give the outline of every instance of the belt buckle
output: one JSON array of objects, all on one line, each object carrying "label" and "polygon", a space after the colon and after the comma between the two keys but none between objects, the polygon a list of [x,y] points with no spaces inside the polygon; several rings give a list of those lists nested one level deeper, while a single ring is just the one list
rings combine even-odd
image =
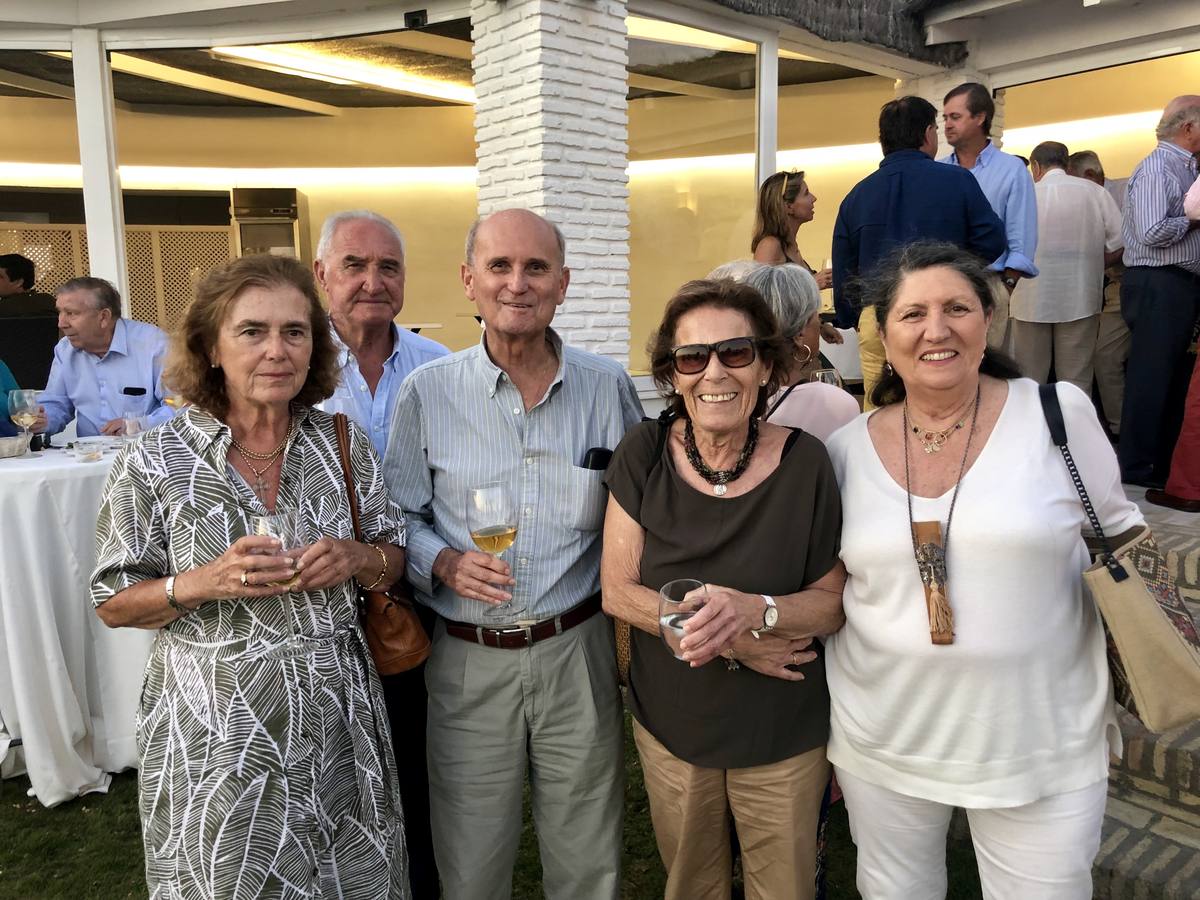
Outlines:
[{"label": "belt buckle", "polygon": [[534,642],[532,634],[532,627],[538,624],[535,620],[518,620],[513,626],[497,630],[502,634],[512,634],[523,633],[525,636],[526,646],[532,646]]}]

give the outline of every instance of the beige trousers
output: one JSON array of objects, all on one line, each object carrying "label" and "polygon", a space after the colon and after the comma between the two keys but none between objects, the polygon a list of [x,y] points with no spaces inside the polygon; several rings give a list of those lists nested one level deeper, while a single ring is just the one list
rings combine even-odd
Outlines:
[{"label": "beige trousers", "polygon": [[1041,383],[1046,383],[1053,362],[1056,380],[1073,384],[1090,396],[1093,371],[1093,362],[1100,314],[1069,322],[1047,323],[1011,320],[1011,331],[1013,355],[1023,375]]},{"label": "beige trousers", "polygon": [[1131,333],[1121,313],[1119,295],[1119,281],[1113,281],[1106,287],[1104,308],[1100,316],[1094,356],[1094,372],[1105,417],[1112,433],[1119,434],[1125,382],[1125,364],[1128,357],[1131,343]]},{"label": "beige trousers", "polygon": [[821,804],[831,773],[824,746],[774,764],[740,769],[713,769],[694,766],[675,757],[635,720],[634,734],[643,770],[657,843],[668,877],[663,900],[727,900],[731,895],[731,857],[727,812],[731,808],[741,848],[744,884],[746,900],[811,900],[815,894],[815,864],[817,831]]},{"label": "beige trousers", "polygon": [[859,350],[863,380],[864,399],[863,404],[864,411],[870,411],[876,407],[871,400],[871,394],[881,378],[883,367],[886,361],[886,356],[883,344],[879,334],[874,306],[868,306],[861,311],[858,327]]}]

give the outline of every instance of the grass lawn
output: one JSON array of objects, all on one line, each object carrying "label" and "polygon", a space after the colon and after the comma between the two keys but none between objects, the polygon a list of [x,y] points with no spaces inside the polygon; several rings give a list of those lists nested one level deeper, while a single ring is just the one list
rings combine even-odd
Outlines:
[{"label": "grass lawn", "polygon": [[[109,794],[93,794],[48,810],[24,794],[29,783],[22,777],[0,782],[0,898],[27,900],[46,898],[145,898],[140,831],[136,802],[136,775],[129,772],[115,776]],[[622,899],[661,898],[665,878],[654,841],[649,812],[631,732],[627,729],[626,754],[627,768]],[[829,827],[828,900],[848,900],[860,897],[854,887],[854,854],[843,803],[835,806]],[[527,807],[512,896],[522,900],[540,898],[540,869],[534,832]],[[981,896],[969,842],[952,842],[949,853],[950,900],[974,900]]]}]

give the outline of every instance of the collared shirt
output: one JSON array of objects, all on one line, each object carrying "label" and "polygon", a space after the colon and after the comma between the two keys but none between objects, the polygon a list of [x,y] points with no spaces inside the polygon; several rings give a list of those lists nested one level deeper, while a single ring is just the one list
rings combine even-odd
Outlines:
[{"label": "collared shirt", "polygon": [[1183,210],[1183,199],[1197,177],[1197,165],[1191,154],[1170,141],[1159,141],[1158,145],[1134,170],[1128,182],[1124,224],[1125,253],[1124,260],[1126,266],[1178,266],[1200,275],[1200,229],[1189,230],[1190,222]]},{"label": "collared shirt", "polygon": [[894,247],[922,239],[947,240],[991,262],[1006,249],[1005,229],[975,179],[962,168],[941,165],[918,149],[902,149],[885,155],[878,168],[855,186],[841,204],[834,229],[832,246],[834,303],[839,327],[855,327],[860,312],[855,279],[870,272],[876,263]]},{"label": "collared shirt", "polygon": [[390,427],[390,418],[396,395],[403,381],[412,370],[425,363],[449,355],[449,350],[441,344],[392,324],[393,350],[384,363],[382,376],[373,394],[362,374],[356,357],[351,353],[332,326],[331,321],[331,335],[338,352],[340,380],[334,395],[317,406],[321,409],[331,413],[343,412],[358,424],[368,435],[376,451],[381,457],[385,454]]},{"label": "collared shirt", "polygon": [[1027,322],[1050,323],[1075,321],[1100,313],[1103,298],[1104,254],[1122,247],[1122,218],[1116,203],[1108,191],[1087,179],[1071,176],[1061,169],[1051,169],[1035,184],[1038,218],[1039,242],[1035,260],[1040,272],[1037,279],[1021,279],[1011,295],[1010,317]]},{"label": "collared shirt", "polygon": [[600,534],[607,500],[603,468],[583,468],[584,457],[591,448],[615,449],[627,429],[643,417],[633,381],[617,362],[562,344],[557,334],[547,331],[560,360],[558,370],[544,397],[527,413],[519,390],[489,356],[483,343],[427,364],[406,379],[397,397],[384,474],[393,495],[405,510],[409,525],[407,573],[420,599],[448,619],[494,626],[505,619],[485,616],[486,604],[462,597],[432,575],[436,556],[447,547],[462,551],[475,549],[465,520],[469,488],[498,480],[508,485],[517,518],[517,539],[504,556],[515,578],[509,621],[546,619],[570,609],[599,589]]},{"label": "collared shirt", "polygon": [[[1009,268],[1023,272],[1028,277],[1038,276],[1038,270],[1034,262],[1038,239],[1036,204],[1032,179],[1024,164],[1016,157],[1001,151],[988,141],[970,171],[975,177],[993,209],[1004,224],[1007,240],[1007,250],[989,266],[992,270],[999,271]],[[938,161],[946,164],[959,165],[956,151]]]},{"label": "collared shirt", "polygon": [[[47,385],[40,399],[47,416],[47,433],[53,434],[62,430],[72,418],[77,418],[77,433],[80,437],[98,435],[106,422],[127,415],[145,416],[149,428],[171,419],[176,411],[162,403],[166,394],[160,380],[168,343],[166,334],[154,325],[119,317],[108,350],[102,357],[76,348],[64,336],[56,346]],[[144,394],[136,396],[123,393],[127,389],[144,389]]]}]

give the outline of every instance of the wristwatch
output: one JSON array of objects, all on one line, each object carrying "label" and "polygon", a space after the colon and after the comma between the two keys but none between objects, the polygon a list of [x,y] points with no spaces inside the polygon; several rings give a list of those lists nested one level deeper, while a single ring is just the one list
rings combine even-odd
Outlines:
[{"label": "wristwatch", "polygon": [[778,621],[779,615],[775,600],[771,596],[763,594],[762,596],[766,604],[764,609],[762,626],[756,630],[751,629],[751,633],[757,640],[762,633],[770,633],[776,626]]}]

